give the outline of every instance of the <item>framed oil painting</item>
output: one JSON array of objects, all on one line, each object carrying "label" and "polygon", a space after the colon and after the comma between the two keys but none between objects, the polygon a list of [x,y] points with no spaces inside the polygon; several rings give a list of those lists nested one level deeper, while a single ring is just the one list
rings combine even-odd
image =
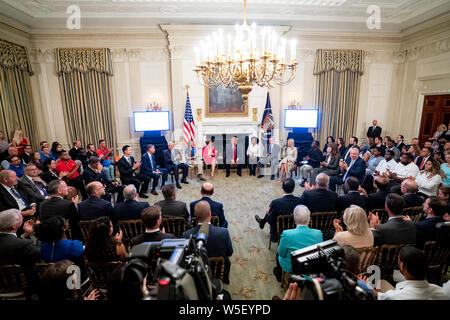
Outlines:
[{"label": "framed oil painting", "polygon": [[244,117],[248,116],[248,110],[244,103],[242,96],[237,86],[233,88],[226,88],[220,83],[217,87],[205,87],[205,117]]}]

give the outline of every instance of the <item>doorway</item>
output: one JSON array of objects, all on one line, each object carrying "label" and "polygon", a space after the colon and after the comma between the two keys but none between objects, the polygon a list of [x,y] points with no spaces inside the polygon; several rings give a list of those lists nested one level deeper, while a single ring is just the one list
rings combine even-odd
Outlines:
[{"label": "doorway", "polygon": [[443,123],[447,126],[450,122],[450,95],[430,95],[424,97],[424,101],[419,134],[419,138],[421,145],[430,138],[432,138],[437,129],[438,126]]}]

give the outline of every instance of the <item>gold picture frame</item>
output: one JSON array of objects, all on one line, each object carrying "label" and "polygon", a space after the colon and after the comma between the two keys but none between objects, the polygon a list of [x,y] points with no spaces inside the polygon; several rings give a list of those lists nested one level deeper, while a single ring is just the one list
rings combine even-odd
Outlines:
[{"label": "gold picture frame", "polygon": [[[220,84],[215,87],[205,87],[205,118],[230,117],[248,117],[248,108],[244,102],[237,86],[233,88],[225,88]],[[221,111],[225,109],[228,109],[229,111],[223,112]],[[226,106],[222,105],[224,104],[229,104]],[[238,104],[242,104],[239,108]],[[209,100],[211,96],[212,100]],[[237,110],[240,108],[240,111]]]}]

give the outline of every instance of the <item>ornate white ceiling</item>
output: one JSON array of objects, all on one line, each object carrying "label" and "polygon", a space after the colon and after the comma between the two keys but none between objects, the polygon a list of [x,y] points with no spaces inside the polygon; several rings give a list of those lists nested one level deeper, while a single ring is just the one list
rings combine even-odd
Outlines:
[{"label": "ornate white ceiling", "polygon": [[[0,13],[22,23],[33,29],[50,28],[64,28],[68,17],[67,8],[72,5],[78,5],[81,11],[81,28],[134,28],[156,26],[160,24],[231,24],[240,23],[242,19],[243,0],[82,0],[0,0]],[[366,11],[371,4],[380,7],[381,17],[381,31],[388,32],[397,32],[443,14],[450,12],[450,0],[248,0],[248,18],[250,22],[254,21],[258,24],[285,25],[306,29],[339,29],[346,30],[367,31],[366,22],[370,14]]]}]

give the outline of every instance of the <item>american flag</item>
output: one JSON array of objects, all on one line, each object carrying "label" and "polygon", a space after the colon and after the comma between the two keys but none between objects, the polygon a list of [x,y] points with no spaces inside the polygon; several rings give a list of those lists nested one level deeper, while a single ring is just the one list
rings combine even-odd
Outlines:
[{"label": "american flag", "polygon": [[185,111],[184,120],[184,128],[183,130],[184,140],[187,145],[191,140],[193,143],[194,146],[195,144],[196,139],[195,128],[195,124],[194,119],[192,113],[189,96],[188,92],[187,94],[186,107]]}]

